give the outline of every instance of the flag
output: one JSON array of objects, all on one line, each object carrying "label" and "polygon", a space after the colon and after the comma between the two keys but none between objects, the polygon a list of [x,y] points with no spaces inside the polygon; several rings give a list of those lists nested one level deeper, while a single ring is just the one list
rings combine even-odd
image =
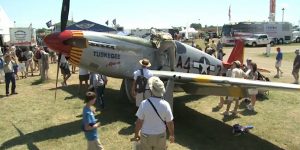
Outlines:
[{"label": "flag", "polygon": [[228,13],[229,21],[231,21],[231,4],[229,7]]},{"label": "flag", "polygon": [[109,21],[108,20],[104,23],[108,26]]},{"label": "flag", "polygon": [[52,25],[52,20],[51,20],[46,23],[46,24],[49,29]]},{"label": "flag", "polygon": [[112,21],[113,25],[116,25],[116,19],[115,19]]}]

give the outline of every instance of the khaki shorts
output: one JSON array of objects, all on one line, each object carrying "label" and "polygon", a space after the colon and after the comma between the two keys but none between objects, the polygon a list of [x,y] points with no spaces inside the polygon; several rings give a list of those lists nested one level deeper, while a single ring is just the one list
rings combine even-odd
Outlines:
[{"label": "khaki shorts", "polygon": [[277,62],[276,60],[275,67],[281,67],[281,61],[279,61]]},{"label": "khaki shorts", "polygon": [[151,95],[151,94],[150,90],[146,90],[145,93],[137,93],[136,98],[136,106],[139,107],[141,102],[146,99],[150,97]]},{"label": "khaki shorts", "polygon": [[164,133],[156,135],[152,135],[144,134],[142,132],[141,137],[141,150],[153,150],[151,149],[160,150],[166,150],[167,146],[166,148],[166,133]]},{"label": "khaki shorts", "polygon": [[104,149],[99,140],[100,139],[95,139],[97,140],[89,141],[88,142],[88,148],[86,149],[91,150],[103,150]]}]

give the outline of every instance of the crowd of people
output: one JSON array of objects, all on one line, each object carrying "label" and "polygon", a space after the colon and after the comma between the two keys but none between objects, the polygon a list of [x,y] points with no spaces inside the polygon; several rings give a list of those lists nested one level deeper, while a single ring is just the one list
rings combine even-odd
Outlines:
[{"label": "crowd of people", "polygon": [[[42,70],[41,67],[46,74],[46,78],[48,78],[48,70],[49,68],[48,55],[44,48],[45,47],[40,46],[30,47],[17,47],[13,45],[9,46],[6,46],[1,48],[0,55],[0,82],[5,82],[6,86],[6,96],[8,96],[13,94],[17,94],[16,89],[16,80],[28,78],[26,77],[30,76],[34,76],[34,73],[37,72],[39,76],[40,75]],[[9,92],[9,89],[10,83],[12,84],[11,88],[11,92]]]},{"label": "crowd of people", "polygon": [[[136,115],[137,119],[135,123],[135,127],[133,141],[140,141],[140,145],[141,149],[166,149],[167,130],[169,133],[169,139],[172,144],[175,141],[174,132],[173,114],[169,103],[164,99],[165,89],[164,83],[157,77],[154,76],[148,68],[152,65],[148,59],[144,58],[138,62],[142,67],[133,73],[133,79],[131,94],[135,99],[137,108]],[[46,52],[44,48],[36,46],[32,49],[26,48],[22,49],[11,46],[1,53],[0,64],[0,75],[4,75],[6,87],[6,96],[13,94],[18,94],[16,91],[16,79],[26,78],[30,75],[32,76],[37,72],[41,75],[41,66],[47,72],[49,68],[49,54],[51,63],[56,63],[55,53]],[[94,116],[95,112],[92,107],[92,105],[103,108],[105,107],[104,95],[105,87],[108,81],[107,77],[101,74],[89,71],[83,68],[79,68],[79,79],[78,94],[85,90],[86,96],[84,101],[86,104],[83,109],[82,129],[88,142],[88,149],[103,149],[96,129],[101,125]],[[251,80],[261,80],[262,77],[258,71],[257,64],[253,62],[251,58],[247,58],[246,65],[242,65],[240,61],[235,61],[231,64],[231,68],[226,73],[226,77],[239,78],[243,78]],[[220,110],[226,102],[227,106],[224,115],[238,115],[239,101],[244,98],[249,98],[250,102],[247,106],[247,110],[254,111],[256,100],[256,95],[260,92],[254,88],[247,91],[247,97],[220,97],[220,101],[217,107]],[[70,70],[68,58],[62,55],[59,64],[63,78],[62,86],[67,86],[67,80],[71,77],[71,72],[75,72],[75,66]],[[207,44],[206,52],[214,56],[222,61],[224,55],[220,41],[216,45],[212,39],[212,44]],[[295,79],[295,84],[299,84],[299,75],[300,61],[299,48],[295,52],[296,56],[294,61],[292,74]],[[280,68],[283,55],[280,48],[277,48],[277,53],[275,66],[278,73],[273,78],[279,78],[283,73]],[[229,110],[233,101],[235,105],[232,111]],[[12,84],[10,92],[9,90],[10,82]],[[46,78],[48,77],[46,72]]]}]

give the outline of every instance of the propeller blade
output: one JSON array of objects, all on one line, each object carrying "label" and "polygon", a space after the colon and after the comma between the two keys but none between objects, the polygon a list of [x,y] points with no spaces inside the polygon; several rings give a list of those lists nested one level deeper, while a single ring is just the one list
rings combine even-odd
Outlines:
[{"label": "propeller blade", "polygon": [[70,0],[63,0],[61,14],[61,32],[64,31],[67,25],[68,17],[69,12]]},{"label": "propeller blade", "polygon": [[58,56],[57,69],[56,82],[55,95],[55,99],[56,101],[57,91],[58,77],[59,73],[59,69],[61,57],[61,53],[60,52]]}]

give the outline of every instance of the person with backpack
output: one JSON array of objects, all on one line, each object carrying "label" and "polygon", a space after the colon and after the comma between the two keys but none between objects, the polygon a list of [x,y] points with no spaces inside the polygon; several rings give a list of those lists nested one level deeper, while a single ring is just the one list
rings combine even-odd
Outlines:
[{"label": "person with backpack", "polygon": [[150,61],[147,59],[145,58],[139,61],[139,62],[142,67],[142,68],[135,71],[134,74],[134,80],[132,84],[132,86],[131,93],[133,97],[135,97],[136,102],[136,106],[139,107],[142,100],[146,99],[146,98],[150,97],[150,95],[149,86],[147,82],[149,78],[153,76],[153,75],[149,69],[148,69],[151,65]]}]

